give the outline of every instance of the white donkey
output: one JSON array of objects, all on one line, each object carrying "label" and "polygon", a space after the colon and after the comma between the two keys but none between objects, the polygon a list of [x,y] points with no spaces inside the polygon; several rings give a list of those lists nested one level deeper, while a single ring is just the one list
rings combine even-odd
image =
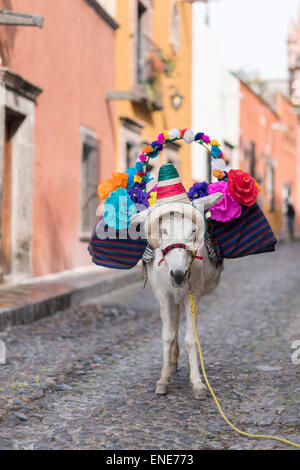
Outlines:
[{"label": "white donkey", "polygon": [[[185,344],[189,362],[190,376],[194,399],[206,399],[206,387],[202,382],[198,364],[198,355],[196,342],[193,329],[193,323],[188,294],[189,279],[197,310],[199,308],[200,300],[203,295],[211,293],[219,284],[222,267],[218,267],[209,259],[207,250],[203,242],[205,229],[204,213],[224,196],[220,192],[206,197],[196,200],[193,205],[174,203],[163,205],[151,211],[151,208],[132,217],[131,222],[144,224],[145,233],[152,246],[156,247],[153,260],[147,264],[148,277],[153,291],[159,302],[162,324],[163,356],[163,364],[160,378],[157,383],[156,394],[164,395],[168,393],[168,386],[170,378],[172,372],[177,370],[179,350],[178,345],[178,331],[180,310],[184,310],[186,317],[186,325]],[[190,210],[180,210],[179,206]],[[202,215],[199,220],[196,213]],[[197,250],[197,256],[195,259],[195,250]],[[157,212],[159,208],[164,210]]]}]

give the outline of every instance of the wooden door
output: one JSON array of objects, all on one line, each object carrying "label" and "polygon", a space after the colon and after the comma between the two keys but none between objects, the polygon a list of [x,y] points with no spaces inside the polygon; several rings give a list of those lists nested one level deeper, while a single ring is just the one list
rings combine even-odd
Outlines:
[{"label": "wooden door", "polygon": [[2,234],[1,247],[1,263],[2,273],[6,274],[10,272],[10,257],[11,253],[10,249],[11,243],[11,190],[12,186],[11,181],[12,159],[12,143],[14,120],[8,113],[5,120],[5,140],[3,168],[3,183],[2,194],[1,217],[1,230]]}]

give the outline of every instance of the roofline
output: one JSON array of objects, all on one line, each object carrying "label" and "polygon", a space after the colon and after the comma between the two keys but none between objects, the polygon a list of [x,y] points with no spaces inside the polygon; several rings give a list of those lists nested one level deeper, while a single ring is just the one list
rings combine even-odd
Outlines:
[{"label": "roofline", "polygon": [[280,119],[280,117],[276,111],[274,109],[262,96],[257,93],[242,79],[237,75],[236,75],[240,82],[242,84],[256,97],[260,100],[262,104],[264,104],[277,119]]},{"label": "roofline", "polygon": [[95,0],[84,0],[109,26],[115,31],[120,27],[118,26],[120,26],[110,14]]}]

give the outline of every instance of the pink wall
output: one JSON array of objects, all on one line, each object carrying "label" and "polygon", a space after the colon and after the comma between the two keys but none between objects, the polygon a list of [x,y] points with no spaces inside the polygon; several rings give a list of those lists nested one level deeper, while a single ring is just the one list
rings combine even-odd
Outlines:
[{"label": "pink wall", "polygon": [[41,275],[70,268],[90,262],[87,252],[87,243],[79,242],[80,200],[80,166],[81,162],[80,125],[86,126],[96,132],[100,142],[100,169],[99,180],[108,176],[115,163],[115,157],[113,119],[113,104],[106,102],[106,90],[114,88],[114,30],[83,0],[0,0],[0,7],[26,13],[42,14],[46,19],[43,29],[28,27],[0,27],[0,54],[5,65],[43,89],[36,106],[35,141],[33,228],[33,266],[35,275]]}]

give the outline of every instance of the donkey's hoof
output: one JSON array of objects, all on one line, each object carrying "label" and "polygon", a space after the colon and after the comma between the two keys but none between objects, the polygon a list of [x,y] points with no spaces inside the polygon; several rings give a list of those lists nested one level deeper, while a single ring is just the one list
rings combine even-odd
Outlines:
[{"label": "donkey's hoof", "polygon": [[205,400],[207,397],[207,387],[203,384],[200,385],[196,387],[193,387],[193,398],[197,400]]},{"label": "donkey's hoof", "polygon": [[167,395],[168,393],[168,385],[166,384],[157,384],[155,393],[158,395]]}]

